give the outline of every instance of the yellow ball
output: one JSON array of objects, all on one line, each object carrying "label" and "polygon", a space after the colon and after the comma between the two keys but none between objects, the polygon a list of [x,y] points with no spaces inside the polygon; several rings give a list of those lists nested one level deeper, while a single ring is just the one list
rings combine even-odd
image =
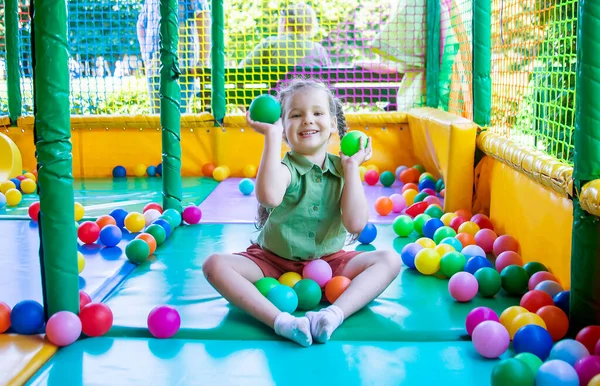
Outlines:
[{"label": "yellow ball", "polygon": [[37,187],[36,183],[32,180],[27,178],[27,179],[22,180],[20,186],[22,192],[26,194],[30,194],[35,192]]},{"label": "yellow ball", "polygon": [[450,212],[451,213],[446,213],[442,215],[440,219],[444,224],[446,226],[450,226],[450,222],[455,218],[457,217],[457,214]]},{"label": "yellow ball", "polygon": [[280,284],[289,286],[289,287],[293,288],[298,281],[302,280],[302,276],[299,274],[295,272],[286,272],[280,276],[278,282],[279,280]]},{"label": "yellow ball", "polygon": [[378,166],[377,166],[373,164],[372,164],[365,167],[369,170],[373,170],[377,172],[379,175],[379,170]]},{"label": "yellow ball", "polygon": [[425,248],[418,252],[415,257],[415,266],[417,270],[421,273],[425,275],[431,275],[436,273],[440,268],[441,255],[434,249],[429,248]]},{"label": "yellow ball", "polygon": [[30,179],[35,182],[37,182],[37,180],[34,174],[30,173],[31,172],[27,172],[23,174],[26,178]]},{"label": "yellow ball", "polygon": [[600,386],[600,374],[594,376],[590,381],[587,386]]},{"label": "yellow ball", "polygon": [[85,211],[83,205],[77,202],[75,202],[74,205],[75,221],[79,221],[84,217]]},{"label": "yellow ball", "polygon": [[455,251],[454,247],[452,245],[443,243],[445,244],[440,244],[434,248],[439,254],[439,255],[443,257],[446,253]]},{"label": "yellow ball", "polygon": [[214,169],[213,173],[213,177],[215,180],[220,182],[228,178],[229,174],[229,170],[227,167],[223,166],[219,166]]},{"label": "yellow ball", "polygon": [[413,205],[414,201],[414,199],[418,193],[416,190],[412,189],[407,189],[407,190],[402,193],[402,194],[405,199],[407,207]]},{"label": "yellow ball", "polygon": [[20,191],[14,188],[12,188],[5,192],[6,202],[8,206],[14,206],[18,205],[21,201],[22,199],[22,195]]},{"label": "yellow ball", "polygon": [[245,166],[244,165],[243,172],[242,170],[244,177],[249,178],[253,178],[256,176],[257,172],[255,165],[249,164]]},{"label": "yellow ball", "polygon": [[360,166],[359,169],[360,177],[362,182],[363,181],[364,183],[364,176],[368,170],[366,167],[362,166]]},{"label": "yellow ball", "polygon": [[134,167],[134,175],[137,177],[142,177],[146,175],[147,168],[146,166],[142,164],[139,164]]},{"label": "yellow ball", "polygon": [[509,333],[511,339],[513,339],[518,330],[522,327],[528,325],[537,325],[547,329],[546,325],[544,321],[540,316],[535,313],[530,312],[526,312],[520,314],[515,317],[509,325],[507,329]]},{"label": "yellow ball", "polygon": [[512,306],[507,308],[501,313],[501,314],[499,318],[500,323],[506,328],[508,329],[509,325],[511,324],[515,317],[523,313],[525,313],[529,312],[526,308],[519,306]]},{"label": "yellow ball", "polygon": [[422,182],[425,178],[429,178],[434,179],[433,175],[432,174],[428,172],[423,172],[419,177],[419,182]]},{"label": "yellow ball", "polygon": [[82,253],[78,251],[77,253],[78,259],[78,273],[81,274],[85,267],[85,259]]},{"label": "yellow ball", "polygon": [[472,235],[473,237],[480,229],[480,227],[475,223],[470,221],[466,221],[459,226],[457,234],[458,233],[467,233]]},{"label": "yellow ball", "polygon": [[431,239],[426,237],[423,237],[416,240],[416,243],[422,246],[423,248],[427,248],[432,249],[436,247],[436,243]]},{"label": "yellow ball", "polygon": [[15,189],[16,187],[16,186],[12,181],[8,180],[9,181],[2,182],[0,185],[0,192],[4,194],[6,194],[7,191],[11,189]]},{"label": "yellow ball", "polygon": [[131,212],[125,217],[124,224],[126,229],[132,233],[136,233],[142,231],[145,226],[145,217],[143,214],[136,212]]}]

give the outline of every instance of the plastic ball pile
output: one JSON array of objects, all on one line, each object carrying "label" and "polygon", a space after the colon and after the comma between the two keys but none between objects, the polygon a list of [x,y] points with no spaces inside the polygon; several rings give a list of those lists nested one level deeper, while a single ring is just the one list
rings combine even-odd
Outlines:
[{"label": "plastic ball pile", "polygon": [[118,165],[113,168],[112,173],[113,178],[126,178],[129,174],[129,176],[142,177],[148,176],[149,177],[162,176],[162,162],[157,165],[153,165],[147,166],[143,164],[137,164],[132,168],[128,171],[126,167],[121,165]]},{"label": "plastic ball pile", "polygon": [[23,200],[23,195],[34,194],[37,192],[37,173],[25,172],[23,174],[5,181],[0,181],[0,208],[17,206]]}]

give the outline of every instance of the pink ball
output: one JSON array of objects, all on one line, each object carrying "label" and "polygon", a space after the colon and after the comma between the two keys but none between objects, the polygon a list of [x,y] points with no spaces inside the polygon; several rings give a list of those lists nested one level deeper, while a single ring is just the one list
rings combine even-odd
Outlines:
[{"label": "pink ball", "polygon": [[558,282],[558,281],[555,276],[551,273],[546,271],[541,271],[534,273],[530,278],[528,282],[528,288],[530,291],[535,289],[536,286],[540,283],[547,280],[550,280]]},{"label": "pink ball", "polygon": [[493,252],[495,256],[499,256],[502,252],[509,251],[519,252],[519,244],[517,240],[513,237],[509,235],[502,235],[497,237],[493,245]]},{"label": "pink ball", "polygon": [[420,191],[427,194],[430,196],[435,196],[436,194],[435,190],[434,190],[430,188],[424,188],[424,189]]},{"label": "pink ball", "polygon": [[506,328],[497,321],[487,320],[479,324],[474,330],[472,336],[473,343],[476,350],[479,354],[487,358],[496,358],[503,354],[508,349],[510,342],[510,337]]},{"label": "pink ball", "polygon": [[476,327],[481,323],[489,320],[499,322],[499,318],[495,311],[488,307],[475,307],[467,316],[466,321],[466,329],[468,334],[471,335]]},{"label": "pink ball", "polygon": [[480,229],[475,235],[474,237],[476,244],[482,248],[486,253],[491,253],[493,250],[493,244],[497,237],[496,233],[492,230],[488,229]]},{"label": "pink ball", "polygon": [[74,313],[67,311],[60,311],[51,316],[48,321],[46,327],[46,336],[50,342],[59,347],[67,346],[75,342],[81,334],[82,330],[82,324],[80,318]]},{"label": "pink ball", "polygon": [[149,330],[152,335],[157,338],[169,338],[176,334],[180,327],[181,323],[180,315],[173,307],[167,306],[156,306],[150,313],[147,320]]},{"label": "pink ball", "polygon": [[580,385],[587,385],[594,376],[600,374],[600,356],[595,355],[591,355],[584,358],[580,359],[575,363],[574,367],[579,377]]},{"label": "pink ball", "polygon": [[433,205],[435,204],[441,206],[441,202],[440,201],[437,197],[433,196],[426,196],[423,201],[429,204],[429,205]]},{"label": "pink ball", "polygon": [[406,201],[404,197],[400,194],[393,194],[388,198],[390,198],[393,204],[393,206],[392,211],[395,213],[399,213],[406,208]]},{"label": "pink ball", "polygon": [[330,265],[325,260],[317,259],[310,262],[304,266],[302,273],[303,278],[310,279],[314,280],[321,288],[325,287],[328,281],[332,279],[332,269]]},{"label": "pink ball", "polygon": [[449,291],[452,297],[456,300],[460,302],[467,302],[473,299],[476,295],[478,291],[478,284],[477,280],[474,275],[468,272],[463,271],[455,274],[450,278],[448,286]]},{"label": "pink ball", "polygon": [[523,261],[520,255],[513,251],[506,251],[499,254],[495,262],[495,268],[500,274],[504,268],[510,265],[516,265],[521,266],[523,265]]},{"label": "pink ball", "polygon": [[182,217],[184,221],[188,224],[197,224],[200,220],[202,216],[202,212],[201,211],[198,207],[194,205],[190,205],[183,210]]}]

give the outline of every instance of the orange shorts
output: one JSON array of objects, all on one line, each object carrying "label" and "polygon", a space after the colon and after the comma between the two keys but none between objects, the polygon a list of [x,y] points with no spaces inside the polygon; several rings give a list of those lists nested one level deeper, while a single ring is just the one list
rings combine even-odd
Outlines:
[{"label": "orange shorts", "polygon": [[[278,279],[283,273],[290,272],[295,272],[301,274],[304,267],[310,261],[294,261],[282,258],[261,248],[257,244],[253,244],[244,252],[235,253],[244,256],[256,263],[262,271],[265,277],[271,277]],[[362,252],[358,251],[346,251],[342,250],[330,255],[324,256],[321,259],[329,263],[332,269],[333,276],[339,276],[348,262]]]}]

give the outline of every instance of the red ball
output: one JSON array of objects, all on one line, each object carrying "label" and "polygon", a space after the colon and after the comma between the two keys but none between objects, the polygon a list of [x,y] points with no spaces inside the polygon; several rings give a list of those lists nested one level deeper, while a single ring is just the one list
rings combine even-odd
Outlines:
[{"label": "red ball", "polygon": [[545,292],[540,290],[533,290],[524,294],[520,302],[520,306],[524,308],[533,313],[535,313],[541,308],[545,306],[553,306],[554,304],[552,297]]},{"label": "red ball", "polygon": [[364,182],[371,186],[372,186],[376,185],[379,180],[379,174],[374,170],[369,170],[365,173],[364,178]]},{"label": "red ball", "polygon": [[429,204],[425,201],[421,201],[413,204],[405,210],[405,214],[409,215],[410,217],[414,218],[418,215],[424,213],[424,211],[428,208]]},{"label": "red ball", "polygon": [[80,306],[80,310],[88,304],[91,303],[91,298],[87,293],[83,291],[79,291],[79,298]]},{"label": "red ball", "polygon": [[436,196],[436,192],[433,189],[427,188],[424,189],[420,191],[424,193],[425,193],[431,196]]},{"label": "red ball", "polygon": [[86,221],[79,225],[77,232],[78,238],[85,244],[92,244],[98,240],[100,233],[100,228],[96,222],[90,221]]},{"label": "red ball", "polygon": [[495,261],[495,267],[498,272],[501,273],[503,269],[510,265],[514,265],[521,266],[523,265],[523,260],[521,256],[517,253],[512,251],[507,251],[500,253],[497,257]]},{"label": "red ball", "polygon": [[486,215],[482,214],[476,214],[472,216],[471,221],[478,225],[480,229],[489,229],[493,231],[494,230],[494,226],[492,222]]},{"label": "red ball", "polygon": [[600,339],[600,325],[591,325],[593,326],[588,326],[584,328],[577,334],[575,339],[584,345],[592,355],[594,353],[596,344]]},{"label": "red ball", "polygon": [[481,228],[475,235],[474,237],[477,245],[483,249],[487,253],[492,252],[493,248],[493,244],[497,237],[496,233],[493,230],[485,228]]},{"label": "red ball", "polygon": [[97,337],[106,334],[112,326],[113,322],[113,315],[109,307],[101,303],[90,303],[81,309],[79,316],[82,323],[82,332],[89,337]]},{"label": "red ball", "polygon": [[28,213],[30,217],[33,221],[38,222],[39,218],[40,207],[40,203],[36,201],[29,206]]},{"label": "red ball", "polygon": [[145,205],[143,209],[143,213],[150,209],[154,209],[158,211],[162,214],[163,212],[163,208],[157,203],[149,203]]},{"label": "red ball", "polygon": [[513,237],[509,235],[500,235],[495,241],[493,247],[493,252],[495,256],[499,256],[503,252],[508,251],[519,252],[519,244],[517,240]]},{"label": "red ball", "polygon": [[466,221],[463,217],[459,216],[457,216],[450,221],[449,226],[455,230],[457,233],[458,231],[459,226]]},{"label": "red ball", "polygon": [[16,177],[19,181],[23,181],[23,180],[27,179],[27,177],[23,175],[20,175]]}]

